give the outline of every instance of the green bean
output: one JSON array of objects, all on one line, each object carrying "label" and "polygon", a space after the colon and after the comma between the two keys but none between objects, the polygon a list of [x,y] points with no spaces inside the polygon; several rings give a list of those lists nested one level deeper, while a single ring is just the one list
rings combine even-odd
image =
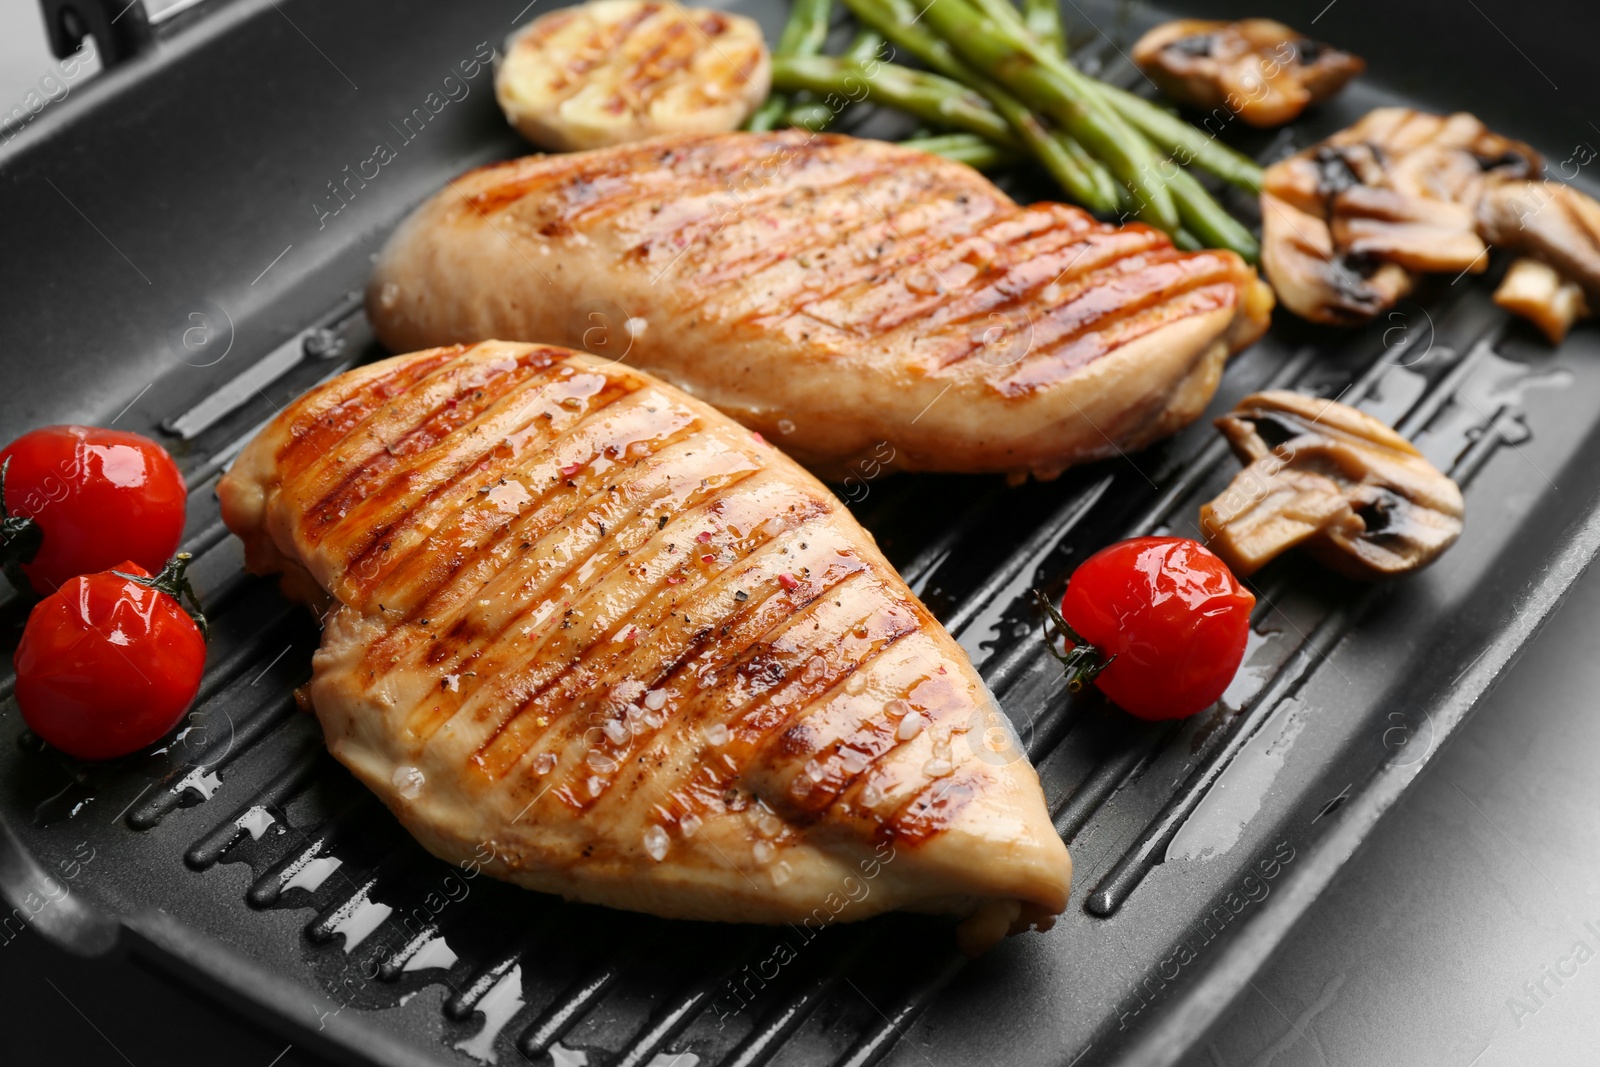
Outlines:
[{"label": "green bean", "polygon": [[1097,196],[1091,199],[1079,198],[1078,202],[1093,211],[1107,213],[1115,211],[1119,203],[1122,188],[1103,164],[1063,131],[1057,130],[1052,133],[1051,138],[1068,158],[1074,167],[1082,171],[1097,190]]},{"label": "green bean", "polygon": [[744,128],[753,132],[766,132],[772,130],[782,118],[788,102],[784,96],[770,93],[767,99],[751,116],[747,121]]},{"label": "green bean", "polygon": [[1178,209],[1184,228],[1208,247],[1229,249],[1238,253],[1251,264],[1258,262],[1260,249],[1252,233],[1214,200],[1195,177],[1173,162],[1167,161],[1165,177]]},{"label": "green bean", "polygon": [[[782,119],[786,126],[808,130],[814,133],[823,131],[834,122],[843,111],[843,107],[834,108],[818,101],[805,101],[791,106]],[[860,63],[868,63],[878,58],[885,44],[884,38],[872,30],[862,30],[844,51],[841,58]]]},{"label": "green bean", "polygon": [[841,109],[836,109],[820,101],[806,101],[789,106],[783,117],[783,124],[788,127],[807,130],[814,133],[823,131],[836,119]]},{"label": "green bean", "polygon": [[1104,213],[1116,210],[1119,188],[1105,168],[1068,135],[1060,131],[1050,131],[1036,116],[1013,97],[1007,96],[1005,107],[1000,109],[1032,153],[1075,201],[1092,211]]},{"label": "green bean", "polygon": [[938,0],[923,11],[923,20],[968,63],[990,72],[1006,88],[1059,124],[1066,132],[1106,164],[1114,176],[1131,189],[1141,218],[1170,233],[1179,227],[1177,209],[1166,186],[1156,178],[1154,156],[1148,143],[1105,103],[1092,82],[1060,58],[1051,55],[1029,36],[1013,32],[1002,22],[979,11],[965,0]]},{"label": "green bean", "polygon": [[1018,142],[1009,124],[984,97],[958,82],[933,74],[885,63],[872,64],[870,75],[864,65],[826,56],[776,57],[772,60],[773,86],[785,92],[805,90],[824,95],[830,107],[869,98],[930,122],[979,134],[1001,144],[1015,146]]},{"label": "green bean", "polygon": [[1127,91],[1102,83],[1099,88],[1107,103],[1147,137],[1165,154],[1199,167],[1230,183],[1252,193],[1259,193],[1263,171],[1254,161],[1228,147],[1189,123],[1167,112],[1157,105]]},{"label": "green bean", "polygon": [[971,0],[972,6],[982,13],[988,16],[1010,33],[1021,35],[1031,35],[1032,31],[1027,26],[1022,15],[1010,0]]},{"label": "green bean", "polygon": [[[789,16],[773,54],[774,59],[780,56],[810,56],[820,52],[827,37],[831,12],[831,0],[793,0]],[[759,132],[771,130],[785,114],[790,102],[779,94],[771,94],[746,123],[746,129]]]},{"label": "green bean", "polygon": [[976,135],[968,133],[958,133],[901,141],[902,147],[913,148],[967,164],[979,170],[987,170],[1013,162],[1018,158],[1015,153],[995,145]]},{"label": "green bean", "polygon": [[1026,26],[1039,40],[1056,54],[1065,57],[1066,53],[1066,39],[1058,0],[1023,0],[1023,16]]},{"label": "green bean", "polygon": [[877,59],[888,58],[881,54],[886,43],[885,38],[879,33],[871,29],[862,29],[856,36],[844,52],[842,58],[856,62],[865,63]]},{"label": "green bean", "polygon": [[964,64],[950,47],[917,21],[916,11],[910,0],[842,0],[859,22],[880,34],[895,45],[905,50],[935,72],[958,82],[978,75]]},{"label": "green bean", "polygon": [[[938,0],[920,11],[908,0],[844,0],[856,18],[945,78],[976,89],[1015,133],[1015,138],[1041,161],[1073,199],[1101,213],[1123,209],[1172,234],[1178,246],[1229,248],[1254,263],[1260,250],[1251,232],[1227,213],[1192,175],[1164,157],[1173,156],[1243,188],[1258,191],[1262,172],[1254,163],[1147,100],[1081,75],[1064,58],[1064,36],[1055,0],[1022,0],[1021,12],[1008,0]],[[1000,156],[966,135],[958,141],[930,137],[912,143],[946,147],[942,153],[984,166],[997,165]],[[962,129],[989,136],[969,121]],[[1052,131],[1039,119],[1042,114],[1058,125]],[[912,113],[934,120],[926,109]]]},{"label": "green bean", "polygon": [[883,34],[889,40],[940,74],[973,87],[988,99],[1072,199],[1097,212],[1116,210],[1117,185],[1097,162],[1070,137],[1058,130],[1053,136],[1019,99],[965,64],[946,43],[920,25],[910,0],[843,0],[858,20]]},{"label": "green bean", "polygon": [[1172,235],[1172,240],[1175,247],[1184,251],[1199,251],[1206,247],[1189,231],[1180,227],[1178,231]]}]

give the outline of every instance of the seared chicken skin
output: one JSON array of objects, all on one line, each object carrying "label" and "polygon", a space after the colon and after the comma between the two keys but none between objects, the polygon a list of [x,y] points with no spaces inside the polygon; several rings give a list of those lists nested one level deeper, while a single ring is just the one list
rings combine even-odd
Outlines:
[{"label": "seared chicken skin", "polygon": [[574,155],[521,159],[476,170],[452,182],[404,223],[384,251],[368,290],[368,316],[391,351],[500,337],[570,345],[651,370],[762,433],[801,462],[833,475],[864,458],[897,469],[1055,473],[1071,464],[1142,447],[1194,420],[1212,395],[1227,356],[1265,330],[1272,295],[1247,264],[1229,251],[1181,252],[1162,234],[1145,226],[1110,227],[1073,207],[1045,203],[1021,208],[970,167],[884,142],[788,132],[669,138]]},{"label": "seared chicken skin", "polygon": [[559,348],[493,342],[400,356],[344,374],[298,399],[245,449],[219,487],[225,521],[243,539],[252,571],[284,574],[286,590],[324,612],[324,632],[309,691],[332,753],[383,799],[424,846],[447,860],[483,859],[490,873],[542,892],[674,918],[804,923],[825,900],[852,898],[841,920],[901,909],[970,915],[962,939],[972,949],[1063,911],[1072,867],[1032,769],[967,657],[901,581],[847,510],[796,463],[708,406],[650,376]]},{"label": "seared chicken skin", "polygon": [[1323,142],[1267,168],[1262,185],[1262,266],[1284,307],[1312,321],[1350,326],[1366,322],[1410,291],[1419,272],[1479,273],[1488,266],[1487,249],[1474,216],[1480,200],[1499,184],[1538,175],[1543,163],[1533,148],[1491,132],[1471,114],[1437,116],[1403,108],[1379,108]]},{"label": "seared chicken skin", "polygon": [[1218,118],[1225,122],[1235,114],[1254,127],[1275,127],[1294,120],[1307,106],[1333,96],[1366,66],[1360,58],[1303,36],[1282,23],[1255,17],[1234,22],[1193,19],[1181,19],[1159,25],[1141,37],[1132,50],[1133,61],[1170,97],[1190,107],[1208,110],[1226,109]]}]

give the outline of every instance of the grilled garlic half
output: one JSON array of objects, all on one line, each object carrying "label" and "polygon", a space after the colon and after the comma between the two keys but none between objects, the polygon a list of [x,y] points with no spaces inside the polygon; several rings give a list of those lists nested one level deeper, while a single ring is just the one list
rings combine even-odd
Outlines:
[{"label": "grilled garlic half", "polygon": [[1286,391],[1271,391],[1249,395],[1216,424],[1246,467],[1223,494],[1201,508],[1201,527],[1209,546],[1242,578],[1289,549],[1300,546],[1321,563],[1351,578],[1378,579],[1417,570],[1433,561],[1458,538],[1463,528],[1464,500],[1458,486],[1386,424],[1348,405]]},{"label": "grilled garlic half", "polygon": [[601,148],[670,133],[719,133],[737,129],[767,96],[770,84],[770,59],[759,25],[747,17],[653,0],[596,0],[545,14],[510,36],[495,81],[497,99],[509,122],[536,146],[559,151]]}]

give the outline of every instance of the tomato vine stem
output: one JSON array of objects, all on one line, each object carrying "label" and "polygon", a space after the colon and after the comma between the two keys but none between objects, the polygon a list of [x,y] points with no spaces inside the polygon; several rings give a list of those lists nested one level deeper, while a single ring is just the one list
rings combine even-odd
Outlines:
[{"label": "tomato vine stem", "polygon": [[113,570],[109,573],[167,595],[179,604],[197,625],[203,638],[208,641],[210,636],[209,625],[203,613],[200,602],[186,573],[187,568],[192,561],[191,553],[181,552],[168,561],[160,573],[154,576],[141,576]]},{"label": "tomato vine stem", "polygon": [[[1116,654],[1104,659],[1102,650],[1086,640],[1073,629],[1050,599],[1036,589],[1032,593],[1046,613],[1049,623],[1045,637],[1047,649],[1062,665],[1070,692],[1077,693],[1090,683],[1116,659]],[[1065,652],[1057,651],[1055,637],[1063,639],[1068,646]]]}]

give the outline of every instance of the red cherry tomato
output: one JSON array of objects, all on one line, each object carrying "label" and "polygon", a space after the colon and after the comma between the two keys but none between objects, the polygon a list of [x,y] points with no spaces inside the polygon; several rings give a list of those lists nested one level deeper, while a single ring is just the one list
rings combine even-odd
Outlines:
[{"label": "red cherry tomato", "polygon": [[188,710],[198,691],[205,658],[205,641],[200,623],[187,614],[176,597],[193,595],[182,573],[186,561],[180,558],[155,578],[132,560],[113,569],[148,580],[150,585],[108,571],[72,578],[32,609],[15,655],[15,695],[26,723],[45,742],[77,758],[104,759],[125,755],[153,743],[172,729]]},{"label": "red cherry tomato", "polygon": [[1099,670],[1092,680],[1113,703],[1139,718],[1154,720],[1182,718],[1198,713],[1219,699],[1234,676],[1244,655],[1255,596],[1241,585],[1221,559],[1195,540],[1167,537],[1142,537],[1114,544],[1090,557],[1071,575],[1060,612],[1070,628],[1098,653],[1090,659]]},{"label": "red cherry tomato", "polygon": [[62,424],[41,428],[23,435],[0,452],[0,465],[4,465],[5,555],[8,575],[14,575],[17,562],[35,594],[47,596],[75,576],[105,570],[128,558],[152,572],[159,571],[176,550],[183,531],[187,492],[181,475],[169,454],[157,443],[134,433]]}]

